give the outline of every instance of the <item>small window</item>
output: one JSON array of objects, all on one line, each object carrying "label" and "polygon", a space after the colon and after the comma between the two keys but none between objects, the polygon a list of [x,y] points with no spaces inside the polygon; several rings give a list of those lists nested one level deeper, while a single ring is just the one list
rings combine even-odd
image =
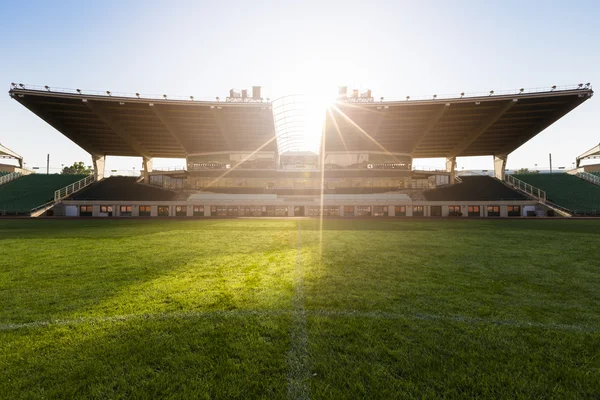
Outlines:
[{"label": "small window", "polygon": [[480,206],[468,206],[468,216],[471,217],[476,217],[480,216]]},{"label": "small window", "polygon": [[442,206],[431,206],[430,209],[431,214],[429,215],[438,217],[442,216]]},{"label": "small window", "polygon": [[462,216],[461,206],[449,206],[449,216]]},{"label": "small window", "polygon": [[150,216],[151,214],[151,206],[147,205],[145,206],[139,206],[139,216]]},{"label": "small window", "polygon": [[169,206],[158,206],[158,216],[169,216]]},{"label": "small window", "polygon": [[369,206],[357,206],[357,215],[360,216],[371,216],[371,207]]},{"label": "small window", "polygon": [[354,216],[354,206],[344,206],[343,208],[344,212],[344,216],[346,217],[350,216]]},{"label": "small window", "polygon": [[406,216],[406,206],[395,206],[395,216],[399,217],[400,216]]},{"label": "small window", "polygon": [[231,217],[237,217],[239,214],[239,210],[238,206],[229,206],[228,208],[227,215]]},{"label": "small window", "polygon": [[508,212],[508,216],[521,216],[521,206],[508,206],[507,209]]},{"label": "small window", "polygon": [[112,216],[113,214],[113,206],[101,205],[100,208],[100,213],[101,215],[105,214],[109,216]]},{"label": "small window", "polygon": [[82,216],[92,216],[93,211],[93,207],[90,205],[81,205],[79,209],[79,215]]},{"label": "small window", "polygon": [[323,216],[339,216],[340,214],[340,207],[338,206],[325,206],[323,209]]},{"label": "small window", "polygon": [[424,206],[413,206],[413,216],[424,216]]},{"label": "small window", "polygon": [[120,215],[123,216],[131,216],[132,214],[132,206],[121,205],[120,208]]},{"label": "small window", "polygon": [[376,217],[387,217],[388,215],[388,207],[386,206],[373,206],[373,213],[372,215]]},{"label": "small window", "polygon": [[177,205],[179,206],[175,206],[175,215],[178,216],[187,216],[187,206]]},{"label": "small window", "polygon": [[227,216],[227,212],[228,212],[227,206],[216,206],[216,216],[225,217]]},{"label": "small window", "polygon": [[487,206],[487,213],[488,217],[499,217],[500,215],[500,207],[498,206]]},{"label": "small window", "polygon": [[193,206],[193,215],[196,216],[204,216],[204,206]]}]

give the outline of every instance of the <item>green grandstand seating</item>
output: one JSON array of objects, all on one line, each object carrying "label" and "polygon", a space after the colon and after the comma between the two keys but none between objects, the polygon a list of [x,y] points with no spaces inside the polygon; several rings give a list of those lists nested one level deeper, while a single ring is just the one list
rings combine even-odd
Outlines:
[{"label": "green grandstand seating", "polygon": [[41,174],[30,174],[22,177],[6,184],[0,186],[0,214],[19,215],[28,215],[31,209],[46,203],[54,199],[54,192],[59,189],[84,178],[86,175],[65,175],[53,174],[49,175]]},{"label": "green grandstand seating", "polygon": [[600,177],[600,171],[596,171],[592,172],[588,172],[598,177]]},{"label": "green grandstand seating", "polygon": [[1,171],[0,172],[0,177],[1,177],[10,173],[11,172]]},{"label": "green grandstand seating", "polygon": [[595,214],[600,214],[600,186],[595,185],[573,175],[562,173],[557,174],[524,174],[514,175],[516,178],[521,180],[545,191],[548,200],[558,205],[566,208],[578,214],[586,215]]}]

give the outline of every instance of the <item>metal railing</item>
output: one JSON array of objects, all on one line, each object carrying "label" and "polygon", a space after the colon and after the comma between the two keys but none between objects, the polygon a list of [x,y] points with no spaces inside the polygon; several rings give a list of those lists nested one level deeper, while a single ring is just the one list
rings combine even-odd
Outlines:
[{"label": "metal railing", "polygon": [[544,204],[546,204],[547,200],[546,192],[525,182],[518,179],[511,175],[505,175],[505,182],[510,186],[534,198]]},{"label": "metal railing", "polygon": [[[215,102],[221,100],[218,98],[189,96],[157,94],[145,94],[90,90],[43,86],[32,85],[19,83],[15,83],[11,85],[11,90],[17,91],[22,90],[49,91],[47,92],[105,97],[138,98],[142,99],[191,101],[198,100]],[[589,91],[593,88],[590,83],[559,86],[531,88],[525,88],[506,90],[497,90],[485,92],[442,94],[427,96],[409,96],[407,100],[435,100],[454,99],[476,97],[492,97],[504,95],[518,95],[575,90]],[[386,97],[386,101],[391,101],[406,100],[406,97],[393,97]],[[263,103],[271,103],[268,100]]]},{"label": "metal railing", "polygon": [[595,175],[588,172],[582,171],[583,172],[578,172],[577,171],[576,176],[593,184],[600,186],[600,177]]},{"label": "metal railing", "polygon": [[80,190],[86,187],[95,181],[94,175],[88,175],[88,176],[74,183],[62,188],[55,191],[54,198],[54,202],[59,201]]}]

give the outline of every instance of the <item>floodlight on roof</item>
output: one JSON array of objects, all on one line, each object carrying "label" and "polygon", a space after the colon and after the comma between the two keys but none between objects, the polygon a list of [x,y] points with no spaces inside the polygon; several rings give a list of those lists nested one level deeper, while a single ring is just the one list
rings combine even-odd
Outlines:
[{"label": "floodlight on roof", "polygon": [[524,92],[524,88],[520,88],[519,91],[519,93],[523,93]]},{"label": "floodlight on roof", "polygon": [[19,86],[24,89],[25,87],[25,85],[21,83],[19,83]]},{"label": "floodlight on roof", "polygon": [[384,98],[385,97],[380,97],[380,101],[383,102]]},{"label": "floodlight on roof", "polygon": [[584,85],[587,87],[588,87],[592,84],[589,82]]},{"label": "floodlight on roof", "polygon": [[165,94],[163,94],[163,98],[167,99],[167,95]]},{"label": "floodlight on roof", "polygon": [[137,98],[138,97],[139,99],[140,95],[140,94],[136,92],[135,94]]},{"label": "floodlight on roof", "polygon": [[76,89],[76,91],[79,93],[77,94],[81,94],[81,89]]},{"label": "floodlight on roof", "polygon": [[460,95],[461,98],[464,97],[465,93],[463,92],[461,92]]},{"label": "floodlight on roof", "polygon": [[436,99],[437,98],[437,94],[434,94],[433,97],[433,99]]},{"label": "floodlight on roof", "polygon": [[190,98],[191,102],[192,101],[194,100],[194,96],[191,95]]},{"label": "floodlight on roof", "polygon": [[557,87],[558,86],[554,85],[551,87],[552,91],[556,89]]},{"label": "floodlight on roof", "polygon": [[494,94],[494,90],[490,90],[489,94],[490,96]]},{"label": "floodlight on roof", "polygon": [[578,85],[578,89],[579,88],[583,87],[583,83],[579,83]]},{"label": "floodlight on roof", "polygon": [[111,92],[110,91],[106,91],[106,94],[109,96],[111,96]]},{"label": "floodlight on roof", "polygon": [[216,99],[218,103],[220,100],[220,99],[217,95]]},{"label": "floodlight on roof", "polygon": [[17,85],[17,84],[13,82],[12,84],[11,82],[11,86],[16,87]]},{"label": "floodlight on roof", "polygon": [[410,96],[406,96],[406,97],[407,102],[410,98]]},{"label": "floodlight on roof", "polygon": [[49,85],[48,87],[46,84],[45,89],[49,91],[50,91]]}]

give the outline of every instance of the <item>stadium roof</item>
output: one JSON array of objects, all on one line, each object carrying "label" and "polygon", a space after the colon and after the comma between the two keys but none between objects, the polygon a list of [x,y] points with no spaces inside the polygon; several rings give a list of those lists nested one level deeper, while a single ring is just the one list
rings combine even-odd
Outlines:
[{"label": "stadium roof", "polygon": [[[91,154],[102,155],[182,158],[189,154],[223,151],[278,151],[271,102],[225,102],[184,100],[172,98],[155,98],[51,89],[13,84],[9,94],[16,100]],[[504,155],[510,153],[592,96],[593,92],[589,84],[570,87],[462,97],[380,102],[337,102],[327,111],[324,131],[327,151],[385,151],[393,153],[409,153],[418,158],[489,155]]]},{"label": "stadium roof", "polygon": [[456,98],[399,101],[395,102],[355,102],[338,103],[328,114],[326,122],[326,149],[330,151],[383,150],[394,153],[409,153],[418,158],[494,155],[506,155],[516,149],[592,96],[593,92],[589,86],[579,85],[563,89],[531,92],[519,91],[512,93]]},{"label": "stadium roof", "polygon": [[600,158],[600,144],[597,145],[587,151],[576,158],[577,163],[578,167],[581,160],[589,159],[593,159]]},{"label": "stadium roof", "polygon": [[6,147],[1,144],[0,145],[0,158],[18,159],[21,163],[23,159],[20,155],[19,155],[13,151]]},{"label": "stadium roof", "polygon": [[169,99],[156,99],[84,93],[80,94],[76,91],[58,91],[14,85],[9,93],[16,100],[91,154],[100,155],[182,158],[189,154],[224,151],[253,151],[264,145],[262,151],[276,151],[276,144],[273,118],[269,103],[243,103],[215,102]]}]

